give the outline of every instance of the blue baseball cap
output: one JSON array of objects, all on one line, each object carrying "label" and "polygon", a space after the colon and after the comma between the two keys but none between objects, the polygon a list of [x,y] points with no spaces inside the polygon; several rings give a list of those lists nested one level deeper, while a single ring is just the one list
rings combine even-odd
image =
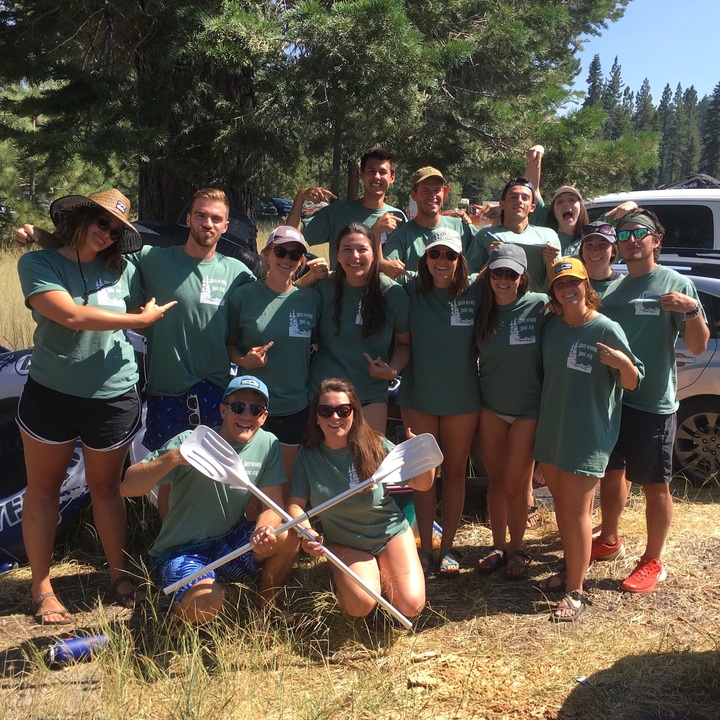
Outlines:
[{"label": "blue baseball cap", "polygon": [[267,386],[259,379],[250,375],[243,375],[235,378],[229,383],[223,395],[223,400],[231,394],[237,391],[245,389],[254,391],[264,396],[265,400],[269,403],[269,392]]}]

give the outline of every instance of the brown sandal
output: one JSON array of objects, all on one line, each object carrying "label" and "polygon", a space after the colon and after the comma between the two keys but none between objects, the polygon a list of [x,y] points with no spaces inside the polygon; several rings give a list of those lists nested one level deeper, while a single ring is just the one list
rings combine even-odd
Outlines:
[{"label": "brown sandal", "polygon": [[[31,601],[31,608],[33,612],[33,617],[36,623],[40,625],[67,625],[72,623],[72,614],[60,603],[60,609],[52,610],[40,611],[40,608],[45,600],[52,598],[58,598],[53,591],[49,591],[40,595],[35,599]],[[47,621],[45,618],[51,615],[58,615],[63,616],[63,619],[58,621]]]},{"label": "brown sandal", "polygon": [[[136,604],[144,599],[144,594],[140,588],[136,585],[134,580],[130,576],[125,574],[120,576],[109,585],[109,593],[117,604],[124,608],[130,609],[134,608]],[[123,593],[119,592],[119,587],[123,582],[128,582],[134,586],[132,591]]]},{"label": "brown sandal", "polygon": [[476,570],[480,575],[490,575],[507,564],[507,552],[496,547],[492,547],[478,559]]},{"label": "brown sandal", "polygon": [[528,515],[526,521],[526,529],[532,530],[536,529],[542,525],[542,518],[539,513],[537,506],[528,506]]}]

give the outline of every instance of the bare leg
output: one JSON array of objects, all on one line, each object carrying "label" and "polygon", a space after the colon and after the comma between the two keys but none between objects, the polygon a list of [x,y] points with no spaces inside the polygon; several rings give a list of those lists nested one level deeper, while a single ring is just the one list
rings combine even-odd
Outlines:
[{"label": "bare leg", "polygon": [[[32,573],[31,596],[34,599],[44,594],[53,592],[50,577],[50,566],[59,512],[59,492],[75,446],[75,441],[59,445],[42,443],[32,438],[21,430],[27,474],[27,487],[24,497],[22,519],[23,538]],[[60,612],[62,605],[58,598],[48,597],[37,610],[45,611],[58,609],[58,613],[46,615],[45,621],[51,623],[62,621],[67,616]]]},{"label": "bare leg", "polygon": [[410,617],[420,614],[425,604],[425,582],[422,569],[415,546],[415,542],[412,530],[408,529],[403,533],[393,538],[377,558],[380,571],[381,584],[390,603],[403,614]]},{"label": "bare leg", "polygon": [[[332,570],[338,601],[345,611],[353,617],[363,617],[369,614],[376,604],[374,599],[352,581],[341,571],[333,565]],[[352,570],[372,589],[378,594],[382,592],[379,567],[375,558],[369,553],[353,548],[336,544],[330,544],[329,549],[333,553]]]},{"label": "bare leg", "polygon": [[278,541],[270,554],[263,555],[255,553],[256,561],[264,563],[258,583],[259,607],[264,608],[272,607],[274,599],[291,570],[296,558],[299,546],[299,539],[297,533],[293,531],[284,533],[278,537]]},{"label": "bare leg", "polygon": [[619,535],[619,524],[621,515],[626,505],[628,496],[628,487],[623,470],[607,471],[601,481],[600,498],[602,517],[602,526],[600,535],[603,542],[609,545],[613,545],[617,542]]},{"label": "bare leg", "polygon": [[288,445],[280,443],[280,448],[285,468],[286,477],[289,484],[291,479],[294,462],[297,455],[299,446],[295,445]]},{"label": "bare leg", "polygon": [[510,427],[508,440],[506,461],[503,482],[507,507],[508,524],[510,539],[507,548],[511,551],[521,549],[524,535],[527,525],[528,510],[527,497],[527,490],[531,485],[534,462],[533,457],[533,451],[537,419],[517,419]]},{"label": "bare leg", "polygon": [[481,453],[485,469],[488,475],[489,484],[487,495],[487,502],[494,547],[504,549],[506,545],[507,507],[503,485],[505,474],[505,464],[509,458],[507,450],[510,429],[510,425],[494,413],[482,409],[480,420],[479,433]]},{"label": "bare leg", "polygon": [[363,416],[373,430],[383,435],[385,435],[387,427],[387,403],[371,403],[363,407]]},{"label": "bare leg", "polygon": [[197,582],[183,594],[180,602],[173,605],[173,613],[185,621],[194,624],[202,624],[208,622],[216,616],[222,607],[224,595],[222,588],[218,582],[210,578],[205,578]]},{"label": "bare leg", "polygon": [[665,541],[672,521],[674,510],[669,484],[665,483],[647,483],[642,485],[645,497],[646,505],[647,542],[643,558],[648,559],[660,560]]}]

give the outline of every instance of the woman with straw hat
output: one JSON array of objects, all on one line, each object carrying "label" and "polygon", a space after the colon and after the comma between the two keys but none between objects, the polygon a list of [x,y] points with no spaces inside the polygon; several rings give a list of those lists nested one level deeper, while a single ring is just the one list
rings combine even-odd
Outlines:
[{"label": "woman with straw hat", "polygon": [[127,305],[141,295],[132,271],[121,255],[139,249],[142,240],[129,221],[130,201],[115,188],[89,196],[73,195],[58,199],[49,207],[60,247],[23,254],[17,265],[23,293],[36,323],[31,369],[17,411],[27,470],[27,484],[22,517],[24,542],[32,574],[31,600],[35,619],[39,624],[68,625],[72,617],[54,594],[49,576],[59,500],[59,491],[78,438],[82,441],[86,480],[92,499],[95,524],[110,568],[110,591],[117,602],[129,608],[135,603],[137,588],[127,574],[125,553],[126,519],[124,502],[119,493],[120,476],[129,444],[140,426],[140,409],[136,383],[139,377],[133,349],[124,330],[150,326],[174,304],[158,305],[153,298],[136,313],[127,313]]}]

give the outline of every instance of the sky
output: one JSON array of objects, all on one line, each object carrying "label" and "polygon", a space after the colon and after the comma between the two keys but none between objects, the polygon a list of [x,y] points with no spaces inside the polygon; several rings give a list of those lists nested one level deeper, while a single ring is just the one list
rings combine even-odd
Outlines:
[{"label": "sky", "polygon": [[595,55],[599,53],[604,80],[608,78],[615,56],[620,60],[622,82],[637,94],[646,76],[649,81],[654,105],[659,103],[665,85],[669,84],[674,93],[679,82],[684,90],[694,85],[700,100],[705,95],[710,95],[720,80],[720,63],[718,59],[718,46],[720,42],[720,0],[631,0],[621,20],[609,24],[600,36],[589,36],[579,57],[582,63],[582,70],[575,80],[574,89],[586,91],[589,65]]}]

